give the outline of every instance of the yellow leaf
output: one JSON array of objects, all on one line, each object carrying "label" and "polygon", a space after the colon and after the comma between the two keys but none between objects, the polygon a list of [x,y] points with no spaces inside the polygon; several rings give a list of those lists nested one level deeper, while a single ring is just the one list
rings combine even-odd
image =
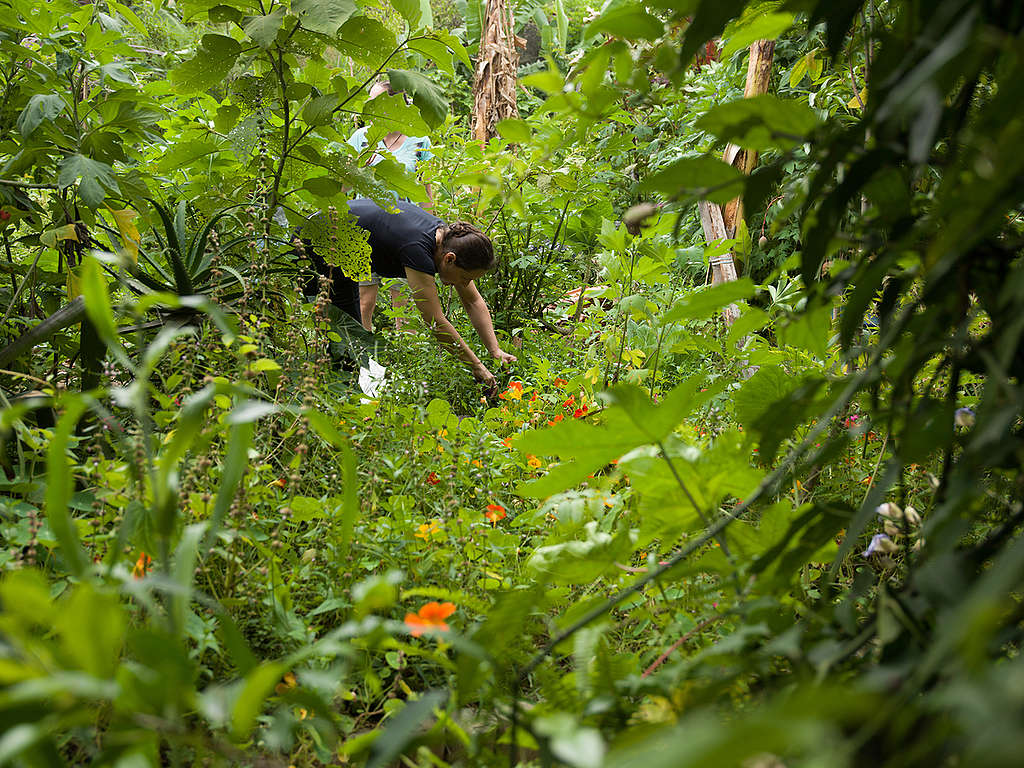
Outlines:
[{"label": "yellow leaf", "polygon": [[81,280],[80,267],[72,267],[68,269],[66,287],[67,297],[69,301],[74,299],[81,295]]},{"label": "yellow leaf", "polygon": [[122,248],[120,253],[127,256],[133,264],[137,264],[140,239],[140,234],[133,221],[138,215],[137,211],[130,209],[115,210],[107,206],[113,216],[122,240]]},{"label": "yellow leaf", "polygon": [[78,239],[76,225],[72,223],[46,231],[40,234],[40,242],[44,245],[50,247],[55,247],[58,241],[69,240],[79,241]]},{"label": "yellow leaf", "polygon": [[860,109],[863,103],[865,106],[867,102],[867,88],[865,87],[860,91],[859,95],[854,96],[847,104],[848,107],[854,109]]}]

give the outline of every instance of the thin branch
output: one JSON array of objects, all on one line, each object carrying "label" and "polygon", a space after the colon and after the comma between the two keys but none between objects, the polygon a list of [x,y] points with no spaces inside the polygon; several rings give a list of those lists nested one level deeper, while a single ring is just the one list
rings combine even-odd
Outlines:
[{"label": "thin branch", "polygon": [[28,189],[47,189],[56,190],[60,188],[55,184],[46,184],[25,182],[5,179],[0,179],[0,185]]},{"label": "thin branch", "polygon": [[652,674],[673,652],[688,640],[711,625],[723,619],[728,614],[719,614],[702,622],[695,627],[678,640],[663,653],[642,673],[641,677],[645,678]]}]

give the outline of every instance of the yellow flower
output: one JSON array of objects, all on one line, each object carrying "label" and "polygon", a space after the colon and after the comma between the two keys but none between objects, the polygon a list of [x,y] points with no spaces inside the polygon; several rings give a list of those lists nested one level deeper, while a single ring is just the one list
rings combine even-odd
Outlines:
[{"label": "yellow flower", "polygon": [[441,532],[440,520],[435,519],[418,527],[415,537],[420,538],[426,541],[430,539],[433,536]]},{"label": "yellow flower", "polygon": [[541,467],[542,463],[540,459],[533,455],[527,454],[527,462],[528,466],[535,469]]},{"label": "yellow flower", "polygon": [[472,465],[478,467],[478,468],[482,468],[482,462],[479,460],[475,459],[471,461]]}]

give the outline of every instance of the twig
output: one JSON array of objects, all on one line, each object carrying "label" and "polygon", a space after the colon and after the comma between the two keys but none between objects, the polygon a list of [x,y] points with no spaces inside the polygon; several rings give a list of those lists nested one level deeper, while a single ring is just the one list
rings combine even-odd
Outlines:
[{"label": "twig", "polygon": [[642,678],[646,678],[651,674],[678,648],[688,640],[701,631],[724,618],[728,614],[718,614],[702,622],[695,627],[678,640],[658,657],[641,675]]},{"label": "twig", "polygon": [[6,179],[0,179],[0,185],[8,186],[27,189],[47,189],[56,190],[60,188],[55,184],[32,183]]}]

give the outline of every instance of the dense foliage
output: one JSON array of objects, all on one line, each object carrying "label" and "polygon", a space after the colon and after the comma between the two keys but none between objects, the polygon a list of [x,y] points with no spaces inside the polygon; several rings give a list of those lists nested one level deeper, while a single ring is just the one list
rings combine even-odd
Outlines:
[{"label": "dense foliage", "polygon": [[[512,26],[537,30],[540,58],[522,71],[521,119],[503,121],[487,146],[470,141],[466,114],[483,4],[418,0],[183,0],[177,3],[2,0],[0,4],[0,295],[6,308],[0,324],[0,765],[235,765],[906,766],[1015,765],[1024,742],[1021,376],[1024,371],[1024,116],[1024,12],[1011,0],[838,3],[821,0],[613,0],[598,10],[564,1],[519,3]],[[474,220],[493,237],[501,263],[480,282],[504,343],[519,356],[492,400],[435,345],[408,308],[380,307],[376,334],[363,333],[330,305],[327,282],[309,274],[296,226],[348,274],[366,269],[365,237],[341,212],[350,197],[425,199],[430,182],[440,217]],[[371,166],[345,140],[362,121],[372,146],[390,130],[433,137],[434,155],[418,180],[389,159]],[[776,39],[771,94],[743,98],[749,44]],[[696,201],[744,202],[735,236],[706,243]],[[709,288],[709,262],[733,254],[742,277]],[[760,155],[749,177],[718,158],[729,144]],[[406,94],[367,100],[367,86],[385,73]],[[383,388],[368,380],[370,355],[388,369]]]}]

